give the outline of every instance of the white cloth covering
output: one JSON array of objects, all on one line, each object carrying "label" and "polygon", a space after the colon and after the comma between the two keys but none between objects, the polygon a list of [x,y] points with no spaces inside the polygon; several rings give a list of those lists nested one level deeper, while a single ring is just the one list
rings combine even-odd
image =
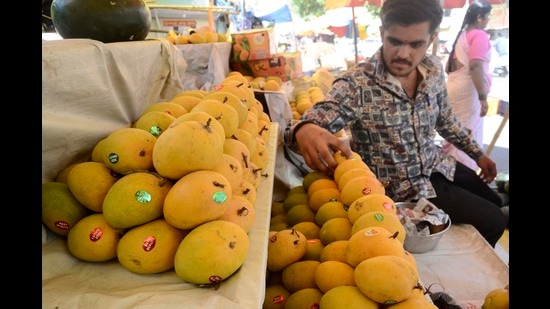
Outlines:
[{"label": "white cloth covering", "polygon": [[472,225],[462,224],[454,224],[442,238],[436,247],[431,251],[424,253],[414,254],[422,283],[427,287],[432,284],[431,292],[438,292],[443,291],[449,294],[460,304],[470,303],[480,308],[487,293],[495,288],[502,288],[509,283],[509,266],[485,240]]},{"label": "white cloth covering", "polygon": [[175,47],[166,40],[153,40],[104,44],[98,41],[85,39],[68,39],[70,40],[43,41],[42,46],[42,181],[52,180],[67,164],[87,160],[94,145],[100,140],[116,129],[130,126],[141,114],[145,107],[155,102],[168,100],[183,90],[180,80],[185,73],[187,65]]},{"label": "white cloth covering", "polygon": [[[187,64],[176,47],[165,40],[152,40],[133,42],[104,44],[98,41],[78,40],[43,41],[42,72],[42,181],[52,181],[61,170],[70,164],[87,160],[95,143],[117,128],[128,127],[137,119],[147,105],[160,101],[165,101],[184,90],[181,81],[186,75]],[[139,275],[126,270],[116,259],[108,262],[95,263],[80,261],[70,254],[65,240],[49,231],[42,224],[42,307],[47,308],[181,308],[201,309],[212,308],[236,309],[261,308],[265,292],[267,244],[273,187],[273,179],[278,127],[278,123],[272,123],[270,129],[271,134],[267,145],[270,159],[257,192],[256,213],[255,221],[249,233],[251,246],[244,264],[236,273],[221,284],[218,290],[198,287],[184,282],[173,270],[154,275]]]},{"label": "white cloth covering", "polygon": [[182,79],[183,86],[186,90],[195,89],[199,89],[209,91],[222,82],[230,71],[228,58],[229,60],[231,49],[231,43],[220,42],[218,43],[196,44],[190,44],[176,45],[176,48],[182,53],[183,57],[188,65],[186,72]]}]

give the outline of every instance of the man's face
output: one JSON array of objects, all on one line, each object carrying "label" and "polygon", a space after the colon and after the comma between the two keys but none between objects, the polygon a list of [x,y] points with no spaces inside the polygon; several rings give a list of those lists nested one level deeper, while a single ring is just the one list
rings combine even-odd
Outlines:
[{"label": "man's face", "polygon": [[426,22],[404,26],[396,24],[392,25],[386,31],[380,26],[380,31],[382,39],[383,49],[383,58],[388,71],[393,75],[397,77],[404,77],[411,73],[421,61],[425,55],[429,46],[437,35],[437,33],[430,35],[429,30],[429,21]]}]

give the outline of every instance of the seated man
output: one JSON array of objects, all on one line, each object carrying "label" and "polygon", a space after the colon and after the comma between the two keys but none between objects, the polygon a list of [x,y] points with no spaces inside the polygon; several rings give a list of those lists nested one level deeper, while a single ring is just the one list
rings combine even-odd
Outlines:
[{"label": "seated man", "polygon": [[[302,155],[305,161],[312,169],[332,174],[337,165],[332,153],[341,150],[348,158],[352,158],[351,150],[357,152],[382,183],[387,183],[386,194],[396,202],[417,200],[424,197],[448,214],[454,224],[466,223],[474,226],[493,248],[506,228],[506,219],[500,208],[502,203],[499,195],[488,186],[497,174],[496,165],[482,150],[452,112],[448,101],[443,68],[438,57],[426,53],[435,38],[444,13],[438,0],[386,0],[383,5],[380,14],[382,24],[380,30],[382,45],[374,55],[336,78],[324,101],[318,103],[306,111],[299,120],[291,120],[285,128],[283,139],[287,148]],[[480,176],[450,156],[444,156],[433,140],[437,133],[474,159],[481,170]],[[332,134],[350,127],[352,149]]]}]

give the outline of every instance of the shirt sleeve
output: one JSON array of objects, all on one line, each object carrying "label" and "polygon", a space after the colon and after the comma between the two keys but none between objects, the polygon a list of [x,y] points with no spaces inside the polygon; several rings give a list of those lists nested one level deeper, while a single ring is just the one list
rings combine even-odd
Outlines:
[{"label": "shirt sleeve", "polygon": [[474,30],[467,32],[466,38],[470,47],[470,51],[468,57],[469,60],[488,60],[487,56],[490,52],[491,46],[490,41],[486,32],[482,30]]}]

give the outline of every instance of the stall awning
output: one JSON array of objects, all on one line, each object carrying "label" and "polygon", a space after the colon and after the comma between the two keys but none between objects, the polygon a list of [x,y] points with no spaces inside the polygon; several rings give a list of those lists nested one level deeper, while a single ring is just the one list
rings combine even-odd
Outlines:
[{"label": "stall awning", "polygon": [[[466,4],[466,0],[443,0],[442,5],[443,9],[463,8]],[[494,6],[494,5],[498,5],[506,3],[505,2],[505,0],[485,0],[489,3]],[[468,4],[469,3],[471,3],[475,0],[469,0]]]},{"label": "stall awning", "polygon": [[254,17],[262,21],[267,21],[279,23],[288,22],[292,21],[291,11],[289,6],[288,1],[265,1],[257,0],[255,1],[247,1],[246,4],[250,9],[253,13]]}]

